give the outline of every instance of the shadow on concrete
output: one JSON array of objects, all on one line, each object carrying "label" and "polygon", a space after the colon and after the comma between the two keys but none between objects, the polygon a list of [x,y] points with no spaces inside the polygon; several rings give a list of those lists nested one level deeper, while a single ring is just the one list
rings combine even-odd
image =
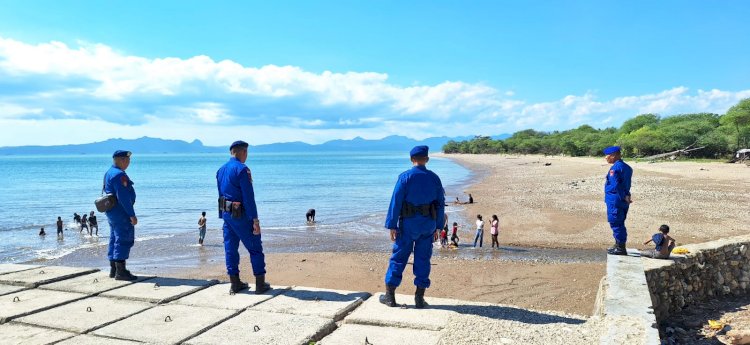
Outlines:
[{"label": "shadow on concrete", "polygon": [[332,291],[303,290],[299,289],[293,289],[291,290],[287,290],[281,293],[282,295],[297,299],[304,301],[320,301],[343,302],[352,302],[358,299],[366,300],[371,294],[364,292],[340,293]]},{"label": "shadow on concrete", "polygon": [[211,280],[189,279],[185,279],[165,277],[156,277],[134,283],[133,285],[137,284],[154,285],[155,288],[164,287],[189,286],[198,287],[202,287],[210,285],[217,284],[219,280]]},{"label": "shadow on concrete", "polygon": [[500,319],[520,322],[530,324],[550,324],[557,323],[572,324],[576,325],[585,323],[586,320],[561,316],[540,313],[533,311],[513,307],[482,305],[444,305],[432,304],[427,308],[439,310],[446,310],[466,315],[473,315],[495,319]]}]

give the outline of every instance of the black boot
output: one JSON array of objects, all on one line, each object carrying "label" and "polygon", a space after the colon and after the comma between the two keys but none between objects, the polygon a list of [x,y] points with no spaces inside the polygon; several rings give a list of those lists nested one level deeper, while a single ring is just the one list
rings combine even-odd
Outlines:
[{"label": "black boot", "polygon": [[607,252],[610,255],[627,255],[627,250],[624,242],[618,242],[615,247],[608,249]]},{"label": "black boot", "polygon": [[116,273],[116,269],[115,262],[114,260],[110,260],[110,270],[109,277],[111,278],[115,278]]},{"label": "black boot", "polygon": [[241,281],[239,275],[230,275],[230,282],[231,284],[230,289],[230,293],[237,293],[248,288],[248,284],[244,282]]},{"label": "black boot", "polygon": [[255,294],[261,294],[271,289],[271,288],[270,284],[266,283],[265,280],[265,275],[257,275],[256,277],[255,275],[256,281],[256,285]]},{"label": "black boot", "polygon": [[428,306],[427,302],[424,299],[425,288],[419,288],[419,286],[416,290],[415,295],[415,307],[418,309],[422,309]]},{"label": "black boot", "polygon": [[395,292],[396,286],[386,285],[386,293],[380,298],[380,302],[390,307],[396,307],[397,305],[395,298]]},{"label": "black boot", "polygon": [[115,280],[131,281],[136,280],[137,280],[137,276],[132,275],[126,268],[126,261],[124,260],[120,260],[115,262],[116,272],[115,276]]}]

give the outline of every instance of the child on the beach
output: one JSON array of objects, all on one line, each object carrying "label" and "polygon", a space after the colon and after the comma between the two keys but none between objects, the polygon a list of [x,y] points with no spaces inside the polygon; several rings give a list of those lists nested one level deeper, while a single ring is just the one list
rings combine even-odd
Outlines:
[{"label": "child on the beach", "polygon": [[653,235],[652,238],[642,244],[646,245],[651,242],[654,242],[655,246],[655,249],[641,250],[641,256],[654,258],[657,259],[668,259],[672,250],[674,249],[675,245],[675,240],[668,235],[670,230],[669,226],[665,224],[660,226],[659,229],[660,232]]},{"label": "child on the beach", "polygon": [[440,235],[441,240],[441,244],[443,247],[447,246],[448,242],[447,237],[447,227],[443,229],[442,228]]},{"label": "child on the beach", "polygon": [[457,222],[454,222],[452,226],[452,232],[451,241],[454,246],[458,247],[459,238],[457,235],[458,226]]}]

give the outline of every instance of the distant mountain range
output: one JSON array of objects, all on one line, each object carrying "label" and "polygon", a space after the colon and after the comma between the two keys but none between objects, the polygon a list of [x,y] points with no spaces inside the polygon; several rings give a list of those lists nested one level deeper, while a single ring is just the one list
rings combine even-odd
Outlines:
[{"label": "distant mountain range", "polygon": [[[84,144],[49,146],[32,146],[0,147],[0,155],[44,155],[67,154],[109,154],[119,149],[125,149],[139,153],[207,153],[224,152],[228,151],[228,146],[205,146],[201,141],[196,139],[191,142],[146,137],[135,139],[110,139],[100,142]],[[411,149],[414,145],[428,145],[433,153],[442,150],[442,146],[451,140],[460,141],[472,139],[472,136],[456,137],[434,137],[421,140],[417,140],[401,136],[389,136],[381,139],[370,140],[357,137],[350,140],[334,140],[315,145],[302,142],[290,142],[251,146],[250,150],[254,152],[296,152],[319,151],[403,151]],[[508,133],[491,137],[494,139],[504,139],[510,136]]]}]

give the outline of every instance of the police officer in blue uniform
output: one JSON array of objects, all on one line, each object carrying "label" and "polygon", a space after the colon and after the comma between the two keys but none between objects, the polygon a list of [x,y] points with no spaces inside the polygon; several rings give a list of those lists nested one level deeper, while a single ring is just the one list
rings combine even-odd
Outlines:
[{"label": "police officer in blue uniform", "polygon": [[605,178],[605,186],[604,190],[605,194],[604,200],[607,207],[607,218],[614,235],[615,245],[607,250],[608,254],[615,255],[627,255],[626,245],[627,239],[627,230],[625,226],[625,222],[629,208],[629,206],[632,201],[630,192],[631,182],[633,172],[632,168],[621,160],[621,150],[619,146],[612,146],[604,149],[603,152],[606,156],[606,161],[612,165]]},{"label": "police officer in blue uniform", "polygon": [[240,241],[249,252],[252,268],[256,283],[255,293],[260,294],[270,289],[270,285],[265,282],[265,265],[261,239],[261,232],[254,194],[252,176],[248,167],[244,164],[248,156],[248,144],[243,141],[236,141],[229,146],[232,158],[217,171],[216,175],[219,198],[219,217],[224,220],[223,231],[227,272],[231,283],[230,292],[236,293],[248,288],[248,284],[241,281],[238,268],[240,258],[238,250]]},{"label": "police officer in blue uniform", "polygon": [[429,159],[427,146],[415,146],[410,153],[413,168],[400,174],[394,190],[384,226],[390,230],[390,235],[393,242],[393,251],[385,278],[386,292],[379,302],[392,307],[397,306],[395,299],[395,289],[400,285],[405,267],[412,252],[414,253],[413,271],[415,276],[414,284],[416,285],[415,302],[416,308],[423,308],[428,305],[424,300],[425,289],[430,286],[430,261],[432,254],[433,242],[437,240],[440,229],[444,222],[444,191],[439,177],[425,166]]},{"label": "police officer in blue uniform", "polygon": [[124,171],[129,167],[131,151],[116,150],[113,155],[113,164],[106,173],[104,179],[104,193],[116,195],[117,202],[113,208],[106,212],[110,228],[110,234],[108,252],[111,270],[109,276],[118,280],[136,280],[137,278],[126,269],[126,261],[129,257],[130,251],[134,243],[134,227],[138,221],[133,207],[136,199],[133,182]]}]

